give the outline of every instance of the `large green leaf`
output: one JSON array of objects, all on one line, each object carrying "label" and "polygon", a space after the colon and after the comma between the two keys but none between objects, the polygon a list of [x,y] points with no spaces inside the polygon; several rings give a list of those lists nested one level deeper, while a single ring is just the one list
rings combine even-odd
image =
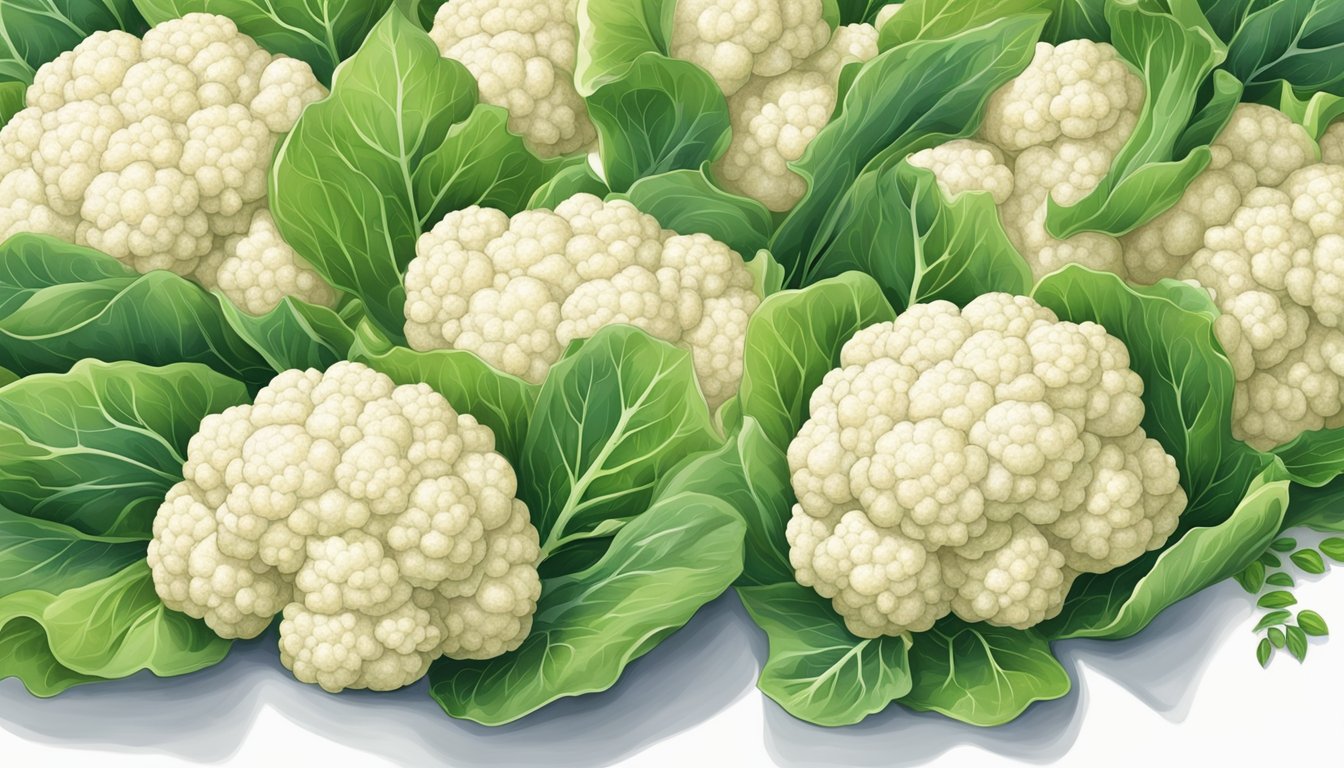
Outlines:
[{"label": "large green leaf", "polygon": [[1225,68],[1246,84],[1248,94],[1255,97],[1276,91],[1279,81],[1285,81],[1305,97],[1321,91],[1344,95],[1344,5],[1336,0],[1200,0],[1209,20],[1229,46]]},{"label": "large green leaf", "polygon": [[247,314],[228,301],[221,301],[220,306],[231,328],[265,359],[270,368],[277,372],[295,368],[324,370],[334,363],[344,359],[354,339],[354,332],[338,313],[329,308],[312,304],[287,296],[274,309],[260,316]]},{"label": "large green leaf", "polygon": [[505,116],[498,108],[477,106],[477,83],[462,64],[443,58],[428,35],[394,8],[378,23],[358,51],[337,69],[330,97],[308,107],[279,149],[270,176],[270,207],[284,238],[334,285],[358,295],[381,330],[397,341],[402,336],[404,295],[401,272],[413,256],[416,238],[449,211],[480,203],[513,212],[525,206],[532,193],[559,166],[535,159],[504,126]]},{"label": "large green leaf", "polygon": [[1294,440],[1275,449],[1274,453],[1282,460],[1293,481],[1314,487],[1326,485],[1344,472],[1344,428],[1316,430],[1304,433]]},{"label": "large green leaf", "polygon": [[610,190],[606,183],[600,178],[589,164],[586,155],[577,162],[569,164],[557,171],[554,176],[535,190],[526,207],[530,209],[544,208],[553,209],[565,200],[577,194],[584,193],[602,197],[608,194]]},{"label": "large green leaf", "polygon": [[[1200,85],[1226,55],[1226,48],[1212,34],[1202,16],[1191,21],[1161,10],[1148,0],[1115,0],[1106,7],[1112,42],[1121,55],[1138,69],[1145,83],[1145,101],[1138,123],[1097,188],[1072,205],[1063,206],[1050,199],[1045,224],[1052,236],[1065,239],[1086,230],[1121,235],[1155,217],[1179,200],[1191,182],[1208,166],[1212,155],[1206,145],[1190,146],[1186,154],[1178,156],[1178,145],[1195,112]],[[1220,111],[1210,122],[1218,127],[1229,117],[1236,99],[1221,98],[1212,102]],[[1226,96],[1231,82],[1223,80],[1218,93]],[[1207,132],[1209,140],[1216,131]]]},{"label": "large green leaf", "polygon": [[1075,582],[1061,615],[1040,629],[1048,636],[1057,639],[1077,637],[1121,638],[1131,636],[1148,625],[1158,613],[1176,602],[1241,571],[1262,554],[1281,527],[1289,500],[1289,482],[1280,466],[1272,466],[1256,479],[1246,496],[1226,520],[1211,526],[1191,529],[1160,553],[1151,553],[1104,575],[1084,574]]},{"label": "large green leaf", "polygon": [[1105,0],[907,0],[879,30],[879,49],[884,50],[904,42],[948,37],[1006,16],[1027,13],[1049,13],[1049,18],[1042,33],[1043,41],[1057,43],[1080,38],[1101,41],[1109,40],[1109,28],[1104,15]]},{"label": "large green leaf", "polygon": [[13,115],[25,108],[26,87],[24,83],[16,81],[0,82],[0,127],[7,123]]},{"label": "large green leaf", "polygon": [[1062,697],[1070,690],[1070,678],[1053,655],[1046,640],[1037,632],[965,623],[950,615],[927,631],[915,635],[909,654],[912,683],[910,692],[899,701],[903,705],[919,711],[934,711],[973,725],[992,726],[1013,720],[1034,702]]},{"label": "large green leaf", "polygon": [[350,359],[363,363],[387,375],[399,384],[425,383],[444,396],[457,411],[471,415],[494,432],[498,451],[516,465],[522,460],[524,440],[540,387],[492,368],[470,351],[446,349],[422,352],[390,344],[365,323],[358,328],[357,338],[350,353]]},{"label": "large green leaf", "polygon": [[38,518],[30,518],[0,506],[0,598],[27,590],[37,590],[55,594],[107,577],[145,558],[145,542],[139,539],[89,536],[70,527]]},{"label": "large green leaf", "polygon": [[737,589],[745,608],[769,638],[769,653],[757,683],[758,688],[792,715],[811,723],[829,726],[851,725],[881,710],[910,691],[912,679],[908,656],[909,641],[902,637],[858,638],[849,632],[829,601],[822,598],[813,590],[791,581],[767,586],[743,587]]},{"label": "large green leaf", "polygon": [[793,167],[808,183],[809,192],[780,225],[769,248],[788,272],[788,285],[798,286],[815,271],[830,242],[840,235],[839,215],[854,182],[866,167],[898,162],[910,153],[973,133],[978,127],[987,99],[997,88],[1022,71],[1030,61],[1046,15],[1022,14],[1002,18],[946,38],[905,42],[882,53],[862,67],[845,94],[838,116],[820,132]]},{"label": "large green leaf", "polygon": [[153,25],[194,12],[212,13],[228,17],[236,23],[240,31],[250,36],[272,53],[285,54],[309,63],[320,80],[328,84],[335,67],[356,50],[374,24],[392,5],[391,0],[133,0],[141,12]]},{"label": "large green leaf", "polygon": [[745,258],[766,247],[773,227],[770,212],[755,200],[726,192],[713,184],[702,170],[677,170],[639,179],[624,193],[612,197],[629,200],[640,210],[655,217],[663,227],[681,234],[704,233],[730,246]]},{"label": "large green leaf", "polygon": [[1283,526],[1284,530],[1302,526],[1325,532],[1344,532],[1344,478],[1336,478],[1333,482],[1317,487],[1293,484],[1290,489],[1290,500]]},{"label": "large green leaf", "polygon": [[243,384],[196,364],[181,364],[155,369],[129,362],[105,363],[83,360],[66,374],[36,374],[0,389],[0,504],[21,514],[65,524],[90,535],[149,537],[155,512],[168,489],[180,479],[188,442],[205,416],[249,400]]},{"label": "large green leaf", "polygon": [[772,445],[786,446],[807,418],[806,408],[812,392],[830,370],[837,367],[842,346],[856,331],[879,322],[894,320],[896,314],[871,277],[851,271],[800,290],[783,291],[766,298],[749,323],[744,348],[744,373],[739,398],[742,415],[755,419]]},{"label": "large green leaf", "polygon": [[707,406],[699,391],[689,354],[626,325],[607,326],[587,341],[571,345],[564,358],[554,365],[542,386],[523,449],[519,494],[527,503],[542,539],[543,553],[553,553],[567,543],[595,536],[601,524],[610,526],[637,515],[648,506],[658,481],[688,455],[717,446]]},{"label": "large green leaf", "polygon": [[962,194],[949,202],[931,172],[902,162],[894,166],[862,173],[834,214],[835,234],[815,262],[815,269],[803,277],[806,284],[854,269],[874,276],[893,306],[900,308],[941,299],[963,304],[988,291],[1024,293],[1031,287],[1030,269],[1006,236],[992,199],[984,193]]},{"label": "large green leaf", "polygon": [[578,44],[575,83],[580,93],[586,96],[591,95],[598,87],[623,73],[637,58],[646,53],[669,54],[675,0],[579,0],[577,13]]},{"label": "large green leaf", "polygon": [[727,102],[712,77],[697,65],[650,52],[640,55],[619,76],[608,80],[594,90],[587,100],[589,114],[597,130],[600,155],[606,182],[613,191],[624,191],[639,179],[678,169],[694,169],[718,158],[726,149],[731,137]]},{"label": "large green leaf", "polygon": [[30,83],[37,69],[96,32],[106,30],[123,30],[138,35],[143,34],[147,25],[130,0],[5,0],[0,5],[0,79]]},{"label": "large green leaf", "polygon": [[430,669],[431,694],[451,716],[493,725],[512,721],[559,698],[604,690],[613,685],[626,665],[654,648],[664,637],[684,625],[698,609],[728,588],[741,569],[743,522],[721,501],[701,494],[679,493],[660,499],[619,531],[600,561],[584,570],[544,580],[531,633],[518,650],[487,661],[438,660]]}]

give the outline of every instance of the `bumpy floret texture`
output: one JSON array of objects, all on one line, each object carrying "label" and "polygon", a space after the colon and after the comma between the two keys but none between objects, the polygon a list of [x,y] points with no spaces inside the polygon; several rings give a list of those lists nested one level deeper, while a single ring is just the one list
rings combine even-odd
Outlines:
[{"label": "bumpy floret texture", "polygon": [[1064,322],[1029,298],[987,293],[961,309],[945,301],[915,306],[895,320],[861,330],[842,348],[840,367],[828,373],[810,399],[810,415],[787,451],[796,503],[786,533],[797,581],[830,599],[852,633],[864,637],[923,631],[948,614],[1001,626],[1027,628],[1058,614],[1077,574],[1107,572],[1165,544],[1187,503],[1174,460],[1141,428],[1143,381],[1130,369],[1127,348],[1097,324]]},{"label": "bumpy floret texture", "polygon": [[530,150],[545,158],[588,149],[596,140],[596,131],[575,86],[573,74],[576,62],[576,10],[574,0],[452,0],[439,8],[429,34],[445,57],[459,61],[477,78],[481,101],[509,109],[508,129],[523,137]]},{"label": "bumpy floret texture", "polygon": [[324,372],[287,370],[260,391],[254,402],[206,417],[189,444],[183,480],[171,488],[155,519],[148,559],[157,592],[168,607],[201,619],[221,637],[249,638],[260,634],[280,613],[280,658],[298,679],[334,691],[350,688],[395,689],[421,678],[434,658],[485,659],[513,650],[527,637],[540,590],[538,534],[517,494],[514,470],[494,449],[493,432],[469,416],[457,414],[443,397],[423,384],[395,386],[391,379],[360,364],[342,362]]},{"label": "bumpy floret texture", "polygon": [[305,62],[267,53],[228,19],[208,14],[190,14],[154,27],[141,39],[120,31],[98,32],[39,69],[26,95],[27,105],[0,132],[0,240],[20,231],[47,234],[101,250],[138,271],[169,270],[221,291],[251,312],[267,311],[288,294],[324,305],[334,303],[335,293],[275,232],[267,210],[267,172],[275,142],[295,124],[302,107],[326,94]]},{"label": "bumpy floret texture", "polygon": [[739,253],[703,234],[676,235],[626,201],[604,201],[590,194],[578,194],[551,210],[529,210],[510,217],[498,210],[474,206],[450,213],[420,240],[406,273],[405,336],[414,349],[458,348],[474,352],[499,369],[538,384],[570,341],[592,336],[600,327],[618,322],[633,325],[658,338],[689,349],[701,387],[710,405],[718,406],[735,392],[743,372],[743,350],[747,321],[760,302],[753,278]]},{"label": "bumpy floret texture", "polygon": [[1344,121],[1338,121],[1329,126],[1319,141],[1323,161],[1332,164],[1344,164]]},{"label": "bumpy floret texture", "polygon": [[1233,407],[1233,434],[1256,448],[1266,449],[1292,440],[1305,430],[1344,426],[1344,165],[1321,163],[1301,168],[1277,186],[1252,188],[1226,224],[1207,231],[1202,246],[1180,274],[1209,290],[1221,313],[1215,323],[1216,334],[1232,362],[1237,381]]},{"label": "bumpy floret texture", "polygon": [[1174,207],[1122,237],[1087,231],[1062,241],[1049,234],[1045,224],[1049,199],[1071,206],[1093,191],[1110,170],[1114,159],[1134,129],[1144,100],[1144,84],[1109,44],[1080,40],[1054,45],[1039,42],[1033,61],[1023,73],[999,89],[990,99],[982,126],[975,138],[954,141],[911,155],[911,164],[931,170],[948,196],[977,191],[988,192],[998,206],[1005,232],[1039,277],[1072,262],[1117,274],[1138,283],[1149,283],[1175,276],[1202,246],[1205,231],[1228,222],[1248,192],[1258,186],[1277,184],[1315,159],[1316,147],[1304,129],[1276,110],[1256,104],[1238,104],[1227,126],[1211,146],[1212,160]]}]

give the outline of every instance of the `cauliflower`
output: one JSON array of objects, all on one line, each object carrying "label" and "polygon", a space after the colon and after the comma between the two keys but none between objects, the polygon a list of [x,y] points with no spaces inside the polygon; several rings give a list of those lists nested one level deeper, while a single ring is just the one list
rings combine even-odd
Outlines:
[{"label": "cauliflower", "polygon": [[743,348],[748,318],[760,303],[752,275],[737,252],[704,234],[676,235],[626,201],[604,201],[590,194],[577,194],[551,210],[528,210],[509,217],[503,211],[475,206],[452,212],[417,241],[416,255],[406,270],[405,336],[416,350],[451,348],[470,350],[501,370],[539,384],[569,342],[591,336],[601,327],[619,322],[636,326],[656,337],[689,349],[701,387],[712,408],[735,394],[743,372]]},{"label": "cauliflower", "polygon": [[1040,42],[1029,68],[992,95],[980,130],[974,138],[952,141],[911,155],[910,164],[930,170],[949,197],[972,191],[987,191],[998,207],[1005,232],[1039,278],[1071,262],[1113,273],[1142,284],[1174,276],[1202,245],[1205,230],[1227,223],[1248,192],[1260,185],[1276,185],[1315,159],[1316,150],[1307,132],[1275,109],[1255,104],[1238,104],[1225,130],[1211,146],[1212,161],[1173,208],[1120,238],[1097,232],[1084,232],[1062,241],[1050,235],[1045,226],[1048,199],[1067,206],[1078,202],[1097,187],[1137,123],[1144,99],[1144,84],[1109,44],[1075,39],[1056,46]]},{"label": "cauliflower", "polygon": [[1324,134],[1320,138],[1319,142],[1323,161],[1332,164],[1344,165],[1344,121],[1338,121],[1328,127]]},{"label": "cauliflower", "polygon": [[139,272],[165,269],[192,279],[208,289],[217,288],[253,314],[271,309],[287,294],[325,305],[335,304],[336,294],[277,234],[267,211],[267,172],[276,140],[293,126],[303,106],[326,94],[305,62],[267,53],[226,18],[207,14],[190,14],[154,27],[141,39],[120,31],[97,32],[40,69],[26,95],[27,105],[0,132],[0,241],[20,231],[46,234],[104,251]]},{"label": "cauliflower", "polygon": [[569,0],[452,0],[439,7],[429,34],[445,57],[458,60],[477,78],[481,100],[509,110],[508,129],[523,137],[528,148],[542,158],[589,150],[597,134],[574,84],[576,50],[575,1]]},{"label": "cauliflower", "polygon": [[1175,462],[1141,427],[1143,382],[1130,368],[1127,347],[1097,324],[1064,322],[1030,298],[987,293],[961,309],[945,301],[913,306],[897,319],[861,330],[841,350],[840,367],[828,373],[810,398],[810,416],[788,447],[787,456],[797,502],[785,532],[797,581],[831,600],[851,632],[864,638],[923,631],[950,612],[967,621],[1026,629],[1058,614],[1077,574],[1108,572],[1166,543],[1187,503]]},{"label": "cauliflower", "polygon": [[494,449],[494,433],[471,417],[457,414],[445,399],[423,384],[397,386],[385,375],[357,363],[342,362],[324,372],[292,370],[280,374],[248,404],[206,417],[190,442],[182,480],[172,487],[156,516],[147,555],[156,589],[167,607],[201,619],[221,637],[254,638],[279,614],[281,660],[299,679],[335,692],[346,688],[395,689],[423,677],[434,658],[486,659],[516,648],[528,634],[540,591],[538,534],[517,494],[514,470]]}]

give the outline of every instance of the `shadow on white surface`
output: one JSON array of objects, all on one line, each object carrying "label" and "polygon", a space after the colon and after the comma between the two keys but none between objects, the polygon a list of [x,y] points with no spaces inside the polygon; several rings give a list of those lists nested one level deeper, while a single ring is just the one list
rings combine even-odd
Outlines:
[{"label": "shadow on white surface", "polygon": [[[402,765],[507,766],[516,765],[587,766],[613,763],[710,718],[745,695],[757,696],[752,683],[766,651],[764,639],[731,595],[708,605],[689,625],[643,659],[636,661],[611,691],[555,703],[517,723],[493,729],[448,719],[427,696],[425,682],[394,693],[349,692],[334,696],[292,680],[279,665],[273,636],[239,644],[223,664],[196,674],[166,681],[144,674],[122,681],[78,688],[51,700],[35,700],[14,680],[0,681],[0,726],[34,742],[142,753],[159,753],[199,762],[219,762],[238,752],[263,705],[321,737]],[[1235,584],[1225,583],[1172,607],[1139,636],[1123,642],[1073,641],[1057,644],[1056,649],[1075,686],[1065,699],[1036,704],[1012,724],[986,730],[895,707],[847,729],[825,729],[794,720],[771,702],[765,702],[764,742],[771,757],[782,766],[915,766],[963,744],[1027,762],[1046,763],[1064,756],[1080,734],[1089,699],[1079,671],[1082,667],[1110,677],[1173,722],[1184,718],[1210,655],[1251,611]]]}]

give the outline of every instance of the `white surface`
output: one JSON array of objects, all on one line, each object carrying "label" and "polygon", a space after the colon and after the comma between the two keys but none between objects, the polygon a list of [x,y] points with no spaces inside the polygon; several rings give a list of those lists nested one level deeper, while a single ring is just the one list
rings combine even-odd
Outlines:
[{"label": "white surface", "polygon": [[419,686],[393,694],[349,693],[333,696],[295,682],[279,667],[273,645],[259,641],[239,645],[223,665],[174,681],[145,677],[79,688],[50,701],[30,698],[15,680],[0,681],[0,763],[6,766],[94,765],[106,768],[199,764],[311,766],[315,765],[582,766],[612,764],[647,766],[870,766],[1135,765],[1224,765],[1283,764],[1344,767],[1344,568],[1298,588],[1300,599],[1337,625],[1341,637],[1333,642],[1314,641],[1304,667],[1283,653],[1264,671],[1254,662],[1254,601],[1229,581],[1171,608],[1140,636],[1124,642],[1069,641],[1055,647],[1076,685],[1070,697],[1035,706],[1011,725],[984,730],[894,708],[855,727],[830,730],[795,722],[751,687],[765,643],[731,595],[709,606],[686,628],[629,669],[619,685],[607,693],[558,703],[517,724],[493,730],[447,719]]}]

